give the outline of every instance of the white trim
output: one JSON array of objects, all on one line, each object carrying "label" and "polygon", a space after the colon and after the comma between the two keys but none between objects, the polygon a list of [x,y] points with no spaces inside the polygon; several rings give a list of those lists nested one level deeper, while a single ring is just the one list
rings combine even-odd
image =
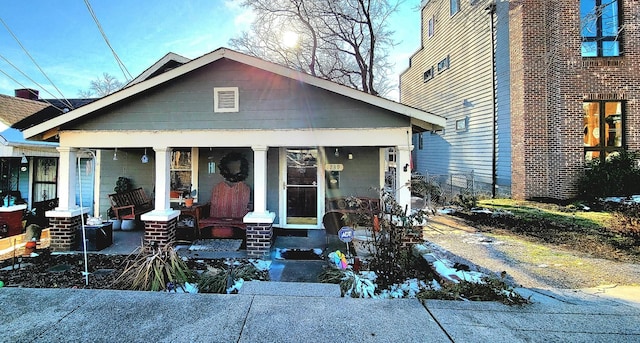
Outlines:
[{"label": "white trim", "polygon": [[155,131],[64,131],[60,133],[60,146],[77,147],[99,146],[106,149],[111,148],[143,148],[148,146],[161,147],[248,147],[256,143],[267,146],[284,147],[319,146],[394,146],[406,144],[408,127],[397,128],[353,129],[308,129],[286,130],[189,130]]},{"label": "white trim", "polygon": [[410,117],[415,118],[439,127],[444,127],[446,123],[445,118],[396,102],[341,85],[269,62],[231,50],[225,48],[221,48],[202,56],[183,65],[147,80],[130,86],[98,100],[22,131],[25,138],[30,138],[82,117],[88,114],[129,98],[142,92],[164,83],[223,58],[229,59],[261,69],[314,86],[385,109]]},{"label": "white trim", "polygon": [[157,209],[142,215],[139,218],[143,221],[149,221],[166,222],[170,220],[179,216],[181,211],[177,210],[168,209],[164,210],[157,210]]},{"label": "white trim", "polygon": [[144,71],[138,76],[126,84],[125,87],[129,87],[131,85],[144,81],[151,75],[157,71],[168,62],[173,61],[183,64],[187,63],[191,61],[191,59],[185,57],[174,53],[173,52],[169,52],[159,60],[150,67]]}]

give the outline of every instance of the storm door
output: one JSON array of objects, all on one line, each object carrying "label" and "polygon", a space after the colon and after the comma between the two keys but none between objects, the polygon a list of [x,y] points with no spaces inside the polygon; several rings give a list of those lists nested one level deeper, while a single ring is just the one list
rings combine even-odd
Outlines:
[{"label": "storm door", "polygon": [[281,208],[284,212],[281,216],[284,221],[284,226],[290,228],[319,228],[319,222],[321,202],[319,199],[324,195],[319,193],[322,189],[319,185],[319,171],[318,149],[314,148],[298,148],[296,149],[284,149],[283,153],[284,159],[282,166],[283,193],[281,198],[283,201]]}]

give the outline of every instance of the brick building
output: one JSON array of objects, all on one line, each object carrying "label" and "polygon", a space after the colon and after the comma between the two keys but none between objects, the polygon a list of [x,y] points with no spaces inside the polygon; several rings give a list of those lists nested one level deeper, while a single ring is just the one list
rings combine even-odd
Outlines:
[{"label": "brick building", "polygon": [[[412,56],[410,66],[401,76],[401,102],[448,117],[447,126],[443,132],[428,132],[414,138],[416,164],[420,173],[423,169],[432,174],[462,172],[472,170],[478,180],[494,193],[520,199],[546,198],[563,200],[575,197],[575,181],[584,171],[585,163],[593,159],[603,159],[621,149],[640,150],[640,109],[639,28],[640,2],[632,0],[532,0],[510,1],[452,0],[424,0],[422,6],[422,47]],[[446,69],[440,62],[446,54]]]}]

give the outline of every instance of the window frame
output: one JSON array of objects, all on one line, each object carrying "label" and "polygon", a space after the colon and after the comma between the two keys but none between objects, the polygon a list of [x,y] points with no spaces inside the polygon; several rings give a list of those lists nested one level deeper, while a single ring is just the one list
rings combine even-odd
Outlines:
[{"label": "window frame", "polygon": [[[214,87],[213,93],[214,103],[214,113],[226,113],[239,112],[239,87]],[[221,105],[219,98],[220,94],[224,92],[233,92],[234,100],[234,107],[220,107]]]},{"label": "window frame", "polygon": [[429,81],[434,78],[435,74],[435,70],[433,66],[430,67],[430,68],[426,70],[423,74],[423,82],[425,83]]},{"label": "window frame", "polygon": [[450,16],[453,17],[453,16],[461,11],[461,1],[459,0],[450,0]]},{"label": "window frame", "polygon": [[[593,2],[595,7],[588,12],[584,13],[582,9],[583,4],[586,0],[580,0],[580,27],[582,43],[581,44],[581,57],[586,58],[609,57],[618,57],[622,55],[622,26],[621,22],[623,18],[620,0],[588,0]],[[615,35],[605,35],[604,30],[605,30],[604,25],[606,24],[603,20],[603,14],[597,15],[594,25],[595,27],[595,34],[592,36],[585,35],[586,27],[591,25],[587,25],[586,23],[587,14],[595,11],[598,7],[603,5],[603,1],[611,2],[611,3],[615,2],[617,12],[615,21],[617,25]],[[608,50],[603,47],[604,42],[617,42],[617,54],[605,54]],[[595,54],[591,53],[590,49],[585,48],[586,43],[595,44],[596,46]],[[592,19],[588,22],[591,23]]]},{"label": "window frame", "polygon": [[433,14],[430,19],[429,17],[427,24],[427,28],[428,38],[430,38],[434,36],[435,28],[435,17]]},{"label": "window frame", "polygon": [[449,69],[450,67],[450,55],[448,55],[440,61],[438,62],[437,66],[437,70],[438,74],[439,74]]},{"label": "window frame", "polygon": [[[605,161],[607,154],[613,153],[613,152],[625,150],[626,146],[626,101],[622,100],[584,100],[582,103],[584,112],[584,105],[588,103],[597,103],[599,107],[598,130],[599,142],[597,146],[584,146],[583,156],[586,164],[597,159],[601,161]],[[606,117],[607,119],[606,107],[607,103],[620,103],[620,110],[621,138],[620,146],[606,146]],[[600,154],[597,158],[587,159],[587,152],[596,152]],[[585,135],[589,132],[588,127],[584,127]]]}]

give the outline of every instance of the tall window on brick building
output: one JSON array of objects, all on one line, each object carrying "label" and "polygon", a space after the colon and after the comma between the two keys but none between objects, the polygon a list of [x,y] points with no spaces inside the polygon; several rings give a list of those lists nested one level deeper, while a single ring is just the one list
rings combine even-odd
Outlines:
[{"label": "tall window on brick building", "polygon": [[599,57],[620,56],[620,35],[621,31],[619,5],[619,0],[581,0],[580,3],[582,43],[581,52],[583,57]]},{"label": "tall window on brick building", "polygon": [[587,163],[597,159],[603,160],[608,156],[613,153],[619,152],[624,146],[623,138],[624,126],[623,128],[624,119],[623,102],[617,101],[587,101],[583,103],[584,115],[584,140],[585,160]]}]

